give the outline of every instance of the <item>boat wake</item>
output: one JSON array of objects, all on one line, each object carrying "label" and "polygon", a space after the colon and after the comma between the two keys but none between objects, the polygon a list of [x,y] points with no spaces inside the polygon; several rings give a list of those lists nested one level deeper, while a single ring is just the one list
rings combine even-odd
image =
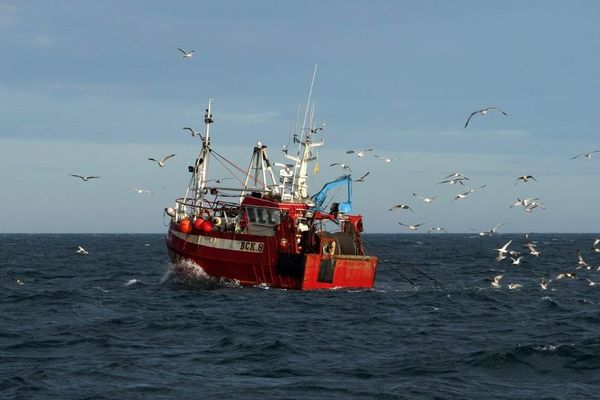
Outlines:
[{"label": "boat wake", "polygon": [[190,260],[184,260],[171,264],[171,270],[167,273],[178,283],[188,286],[197,287],[207,289],[211,289],[232,288],[241,287],[239,281],[229,279],[212,277],[206,273],[202,267]]}]

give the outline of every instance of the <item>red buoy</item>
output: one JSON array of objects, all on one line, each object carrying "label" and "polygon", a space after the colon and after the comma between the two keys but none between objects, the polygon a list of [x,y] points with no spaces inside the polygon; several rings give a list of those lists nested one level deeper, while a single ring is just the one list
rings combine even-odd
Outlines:
[{"label": "red buoy", "polygon": [[186,218],[186,219],[181,220],[179,224],[179,230],[184,233],[190,233],[192,230],[192,224],[190,220]]},{"label": "red buoy", "polygon": [[201,230],[206,233],[207,233],[211,232],[213,228],[213,224],[209,221],[204,221],[204,222],[201,226]]},{"label": "red buoy", "polygon": [[193,226],[195,230],[199,230],[198,231],[202,230],[202,226],[205,222],[205,220],[201,218],[197,218],[194,222]]}]

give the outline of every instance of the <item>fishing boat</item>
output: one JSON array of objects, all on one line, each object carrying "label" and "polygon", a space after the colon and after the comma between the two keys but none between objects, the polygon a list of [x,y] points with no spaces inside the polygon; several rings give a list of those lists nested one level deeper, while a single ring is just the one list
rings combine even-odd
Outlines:
[{"label": "fishing boat", "polygon": [[[213,149],[210,129],[213,122],[212,103],[209,99],[204,118],[205,127],[202,137],[202,146],[194,164],[188,167],[191,178],[184,196],[176,200],[174,207],[165,208],[165,214],[170,218],[166,243],[176,274],[185,277],[196,274],[199,269],[211,278],[232,282],[244,286],[263,286],[274,288],[305,290],[351,288],[372,288],[375,280],[377,257],[366,255],[361,235],[364,229],[362,215],[352,214],[352,176],[345,174],[326,184],[317,192],[311,195],[309,191],[308,178],[309,164],[317,161],[317,149],[324,144],[323,126],[315,127],[314,118],[307,118],[309,112],[305,113],[302,128],[293,135],[293,143],[298,146],[295,153],[283,146],[283,155],[288,163],[270,163],[267,152],[267,146],[260,142],[254,146],[249,165],[238,187],[225,187],[213,183],[208,174],[211,159],[216,158],[222,163],[230,163]],[[327,203],[329,191],[334,188],[346,190],[347,197],[345,201]]]}]

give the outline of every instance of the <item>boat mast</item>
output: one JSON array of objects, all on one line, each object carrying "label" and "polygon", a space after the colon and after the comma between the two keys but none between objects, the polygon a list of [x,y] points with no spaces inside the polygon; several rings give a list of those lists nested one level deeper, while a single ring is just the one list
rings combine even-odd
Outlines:
[{"label": "boat mast", "polygon": [[[210,126],[213,122],[211,110],[212,108],[212,99],[209,99],[208,106],[205,112],[205,116],[204,120],[205,124],[205,132],[202,150],[201,155],[196,161],[197,165],[201,167],[199,176],[197,178],[197,188],[200,192],[200,196],[203,197],[206,181],[207,167],[208,169],[210,138]],[[198,193],[197,191],[196,197],[198,197]]]},{"label": "boat mast", "polygon": [[[299,156],[295,157],[286,154],[286,157],[296,162],[292,184],[292,201],[301,201],[309,198],[308,189],[307,176],[308,162],[316,159],[312,155],[312,148],[323,145],[323,140],[317,143],[312,143],[311,136],[318,130],[312,128],[312,112],[311,115],[311,120],[309,120],[310,105],[317,69],[317,64],[315,64],[308,97],[302,128],[300,135],[299,146],[297,154]],[[307,129],[307,122],[310,126]]]},{"label": "boat mast", "polygon": [[210,124],[213,122],[211,110],[212,106],[212,99],[209,98],[208,107],[205,111],[205,119],[204,117],[205,126],[204,137],[202,137],[202,147],[193,167],[189,166],[192,176],[185,195],[185,199],[190,199],[189,195],[191,194],[194,206],[201,206],[204,196],[204,191],[206,184],[206,177],[208,166],[210,147]]}]

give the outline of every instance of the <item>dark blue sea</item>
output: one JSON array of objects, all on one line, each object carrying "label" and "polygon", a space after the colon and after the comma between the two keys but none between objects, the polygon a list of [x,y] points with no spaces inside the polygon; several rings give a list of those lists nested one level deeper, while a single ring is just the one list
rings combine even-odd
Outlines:
[{"label": "dark blue sea", "polygon": [[[368,252],[379,257],[375,289],[304,292],[241,287],[200,277],[193,281],[178,281],[172,273],[162,234],[38,235],[4,234],[0,236],[0,399],[9,399],[541,399],[600,399],[600,285],[589,284],[600,280],[600,254],[591,251],[594,234],[530,234],[540,253],[539,257],[527,255],[522,234],[504,234],[488,237],[454,234],[365,235]],[[509,259],[497,263],[495,250],[512,238],[510,249],[526,254],[520,265],[514,267]],[[590,268],[577,269],[577,248]],[[576,272],[576,279],[555,279],[559,272]],[[501,287],[492,289],[490,279],[502,273]],[[541,277],[553,280],[545,291],[538,284]],[[78,244],[89,250],[87,257],[76,253]],[[509,290],[510,283],[523,285]]]}]

